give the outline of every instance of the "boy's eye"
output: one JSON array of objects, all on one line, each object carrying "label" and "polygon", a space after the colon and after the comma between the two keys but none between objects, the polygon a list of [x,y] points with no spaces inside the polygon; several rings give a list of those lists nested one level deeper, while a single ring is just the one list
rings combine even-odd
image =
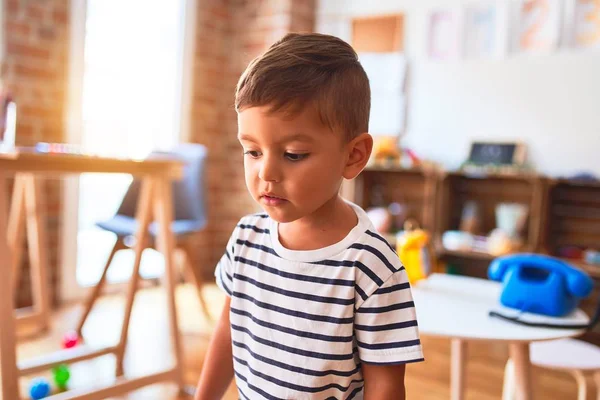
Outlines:
[{"label": "boy's eye", "polygon": [[302,154],[286,152],[285,155],[286,158],[291,161],[299,161],[304,159],[308,157],[309,154],[307,153]]},{"label": "boy's eye", "polygon": [[246,151],[245,150],[244,155],[248,155],[252,158],[258,158],[260,156],[260,152],[258,151]]}]

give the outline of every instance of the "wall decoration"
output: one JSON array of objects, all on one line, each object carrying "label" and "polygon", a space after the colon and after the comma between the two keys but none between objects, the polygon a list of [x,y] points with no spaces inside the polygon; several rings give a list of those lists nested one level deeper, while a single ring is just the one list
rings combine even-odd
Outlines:
[{"label": "wall decoration", "polygon": [[430,60],[454,60],[460,58],[463,52],[462,45],[462,39],[464,20],[461,10],[449,9],[447,10],[437,10],[431,13],[429,20],[428,41],[428,52]]},{"label": "wall decoration", "polygon": [[517,42],[516,45],[519,50],[523,52],[548,52],[554,50],[559,43],[561,27],[561,8],[562,4],[560,0],[523,0],[519,5],[518,19],[519,18]]},{"label": "wall decoration", "polygon": [[576,0],[575,10],[574,33],[574,43],[575,47],[588,48],[600,48],[600,0]]},{"label": "wall decoration", "polygon": [[499,46],[498,29],[499,19],[498,10],[495,4],[479,4],[470,6],[466,9],[465,18],[465,56],[468,58],[483,58],[492,56],[498,53],[498,44]]}]

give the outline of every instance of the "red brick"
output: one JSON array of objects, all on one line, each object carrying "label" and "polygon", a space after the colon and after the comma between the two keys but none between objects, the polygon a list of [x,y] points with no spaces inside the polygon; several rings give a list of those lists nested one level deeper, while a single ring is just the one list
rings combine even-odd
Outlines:
[{"label": "red brick", "polygon": [[52,26],[41,26],[37,31],[37,36],[41,39],[47,42],[56,39],[58,34],[56,29]]},{"label": "red brick", "polygon": [[48,13],[48,9],[40,4],[34,4],[36,3],[33,4],[29,4],[26,9],[26,14],[29,21],[42,21],[44,18]]},{"label": "red brick", "polygon": [[31,31],[30,25],[23,21],[6,21],[6,33],[8,37],[12,37],[13,35],[24,36],[28,36]]},{"label": "red brick", "polygon": [[7,43],[7,47],[6,51],[10,54],[16,56],[20,56],[37,58],[48,59],[50,56],[50,50],[47,48],[26,44],[24,44],[19,41],[12,41],[12,40]]},{"label": "red brick", "polygon": [[8,16],[12,16],[17,14],[21,7],[21,1],[19,0],[5,0],[4,2],[6,5],[6,11]]},{"label": "red brick", "polygon": [[68,21],[68,12],[66,9],[62,8],[60,9],[55,9],[53,12],[53,19],[54,23],[56,23],[60,25],[65,25]]},{"label": "red brick", "polygon": [[23,116],[23,118],[35,118],[50,119],[61,113],[61,109],[57,108],[54,108],[38,106],[22,105],[24,106],[19,107],[19,114]]},{"label": "red brick", "polygon": [[15,64],[15,71],[17,78],[22,78],[47,80],[51,80],[56,78],[56,73],[53,71],[48,69],[41,66],[34,67],[26,65],[20,64]]}]

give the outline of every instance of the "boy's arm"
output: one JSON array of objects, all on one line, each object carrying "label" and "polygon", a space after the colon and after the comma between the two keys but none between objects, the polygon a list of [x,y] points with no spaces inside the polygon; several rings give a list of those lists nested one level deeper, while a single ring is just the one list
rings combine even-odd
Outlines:
[{"label": "boy's arm", "polygon": [[391,399],[398,400],[405,400],[405,388],[404,384],[405,364],[395,365],[378,365],[365,363],[363,362],[361,367],[363,372],[364,384],[364,400],[387,400]]},{"label": "boy's arm", "polygon": [[202,369],[194,400],[220,400],[223,396],[231,382],[233,375],[233,363],[231,337],[229,314],[230,310],[230,297],[227,296],[218,324],[213,334]]}]

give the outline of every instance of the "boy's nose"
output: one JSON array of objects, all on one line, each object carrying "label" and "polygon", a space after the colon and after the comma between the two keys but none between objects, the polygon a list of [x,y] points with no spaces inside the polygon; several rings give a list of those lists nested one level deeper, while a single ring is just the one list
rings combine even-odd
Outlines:
[{"label": "boy's nose", "polygon": [[280,166],[276,165],[278,164],[272,157],[268,156],[263,156],[261,166],[259,172],[259,178],[266,182],[277,182],[281,180],[281,171]]}]

